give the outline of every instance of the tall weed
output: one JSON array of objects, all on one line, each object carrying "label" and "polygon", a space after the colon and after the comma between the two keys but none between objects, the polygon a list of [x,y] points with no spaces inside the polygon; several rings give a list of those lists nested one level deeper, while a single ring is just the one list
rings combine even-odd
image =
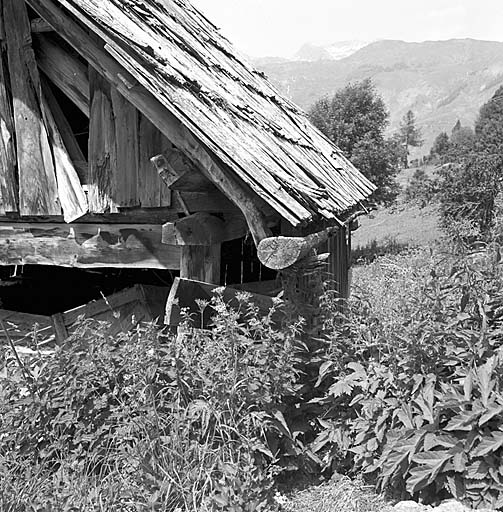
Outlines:
[{"label": "tall weed", "polygon": [[5,510],[145,510],[185,511],[222,510],[245,511],[266,510],[271,502],[273,478],[278,471],[278,454],[285,438],[290,436],[282,411],[284,397],[292,393],[296,377],[294,362],[297,325],[277,327],[272,321],[273,311],[263,319],[246,294],[241,294],[239,306],[233,309],[217,294],[212,300],[215,328],[210,331],[194,329],[188,317],[178,335],[160,333],[153,327],[144,327],[114,340],[109,337],[103,324],[93,321],[84,321],[75,335],[51,357],[40,355],[25,361],[21,368],[14,364],[15,358],[3,369],[0,380],[0,509]]}]

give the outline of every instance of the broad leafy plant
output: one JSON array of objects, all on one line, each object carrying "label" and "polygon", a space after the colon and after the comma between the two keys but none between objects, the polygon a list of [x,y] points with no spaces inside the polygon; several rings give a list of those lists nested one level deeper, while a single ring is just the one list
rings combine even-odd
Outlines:
[{"label": "broad leafy plant", "polygon": [[[380,489],[392,488],[403,496],[419,497],[431,502],[451,495],[470,504],[497,507],[503,506],[503,450],[503,387],[501,366],[503,349],[503,273],[490,254],[478,259],[439,261],[420,269],[407,290],[405,276],[397,277],[395,284],[388,282],[395,304],[394,314],[387,316],[367,293],[367,300],[355,298],[344,315],[329,323],[325,351],[320,358],[316,387],[318,394],[312,398],[311,405],[317,407],[318,434],[310,446],[326,470],[363,472],[376,478]],[[393,270],[395,276],[401,272],[398,264],[387,266],[386,271]],[[390,265],[381,260],[374,265]]]}]

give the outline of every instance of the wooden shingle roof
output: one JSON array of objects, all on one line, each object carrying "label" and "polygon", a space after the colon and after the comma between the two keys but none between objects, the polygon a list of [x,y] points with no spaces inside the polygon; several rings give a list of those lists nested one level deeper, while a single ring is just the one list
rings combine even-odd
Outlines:
[{"label": "wooden shingle roof", "polygon": [[336,221],[343,219],[376,189],[342,154],[340,150],[315,128],[295,105],[280,95],[261,72],[257,71],[242,58],[212,23],[186,0],[49,0],[63,8],[82,24],[105,41],[105,50],[189,130],[207,148],[243,182],[295,227],[316,220]]}]

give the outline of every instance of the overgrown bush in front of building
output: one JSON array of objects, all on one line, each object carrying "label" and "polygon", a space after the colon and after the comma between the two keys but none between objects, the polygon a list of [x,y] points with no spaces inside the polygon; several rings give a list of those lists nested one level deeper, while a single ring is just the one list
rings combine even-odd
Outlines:
[{"label": "overgrown bush in front of building", "polygon": [[225,305],[220,295],[213,297],[211,306],[216,310],[215,327],[212,331],[191,329],[188,321],[178,335],[160,335],[156,329],[147,327],[115,339],[110,338],[100,323],[86,320],[64,346],[48,357],[41,354],[19,364],[11,353],[0,377],[0,509],[4,511],[63,510],[249,511],[272,510],[272,482],[279,471],[278,454],[292,443],[283,414],[285,397],[291,394],[296,380],[294,365],[297,325],[274,326],[273,311],[263,319],[244,293],[238,309]]}]

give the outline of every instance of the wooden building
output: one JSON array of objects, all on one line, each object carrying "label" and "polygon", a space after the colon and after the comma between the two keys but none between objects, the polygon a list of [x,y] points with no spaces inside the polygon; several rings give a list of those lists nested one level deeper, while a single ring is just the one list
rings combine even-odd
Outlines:
[{"label": "wooden building", "polygon": [[[308,255],[314,247],[330,238],[333,256],[332,269],[341,284],[347,276],[347,225],[360,211],[375,187],[363,177],[332,143],[310,124],[304,113],[274,89],[264,75],[249,65],[211,23],[186,0],[0,0],[0,265],[49,265],[85,268],[110,267],[180,270],[180,276],[210,283],[243,281],[243,265],[228,246],[227,256],[221,245],[249,237],[259,249],[248,256],[254,269],[247,280],[257,280],[264,268],[281,269]],[[230,270],[234,264],[242,268],[239,280]]]}]

